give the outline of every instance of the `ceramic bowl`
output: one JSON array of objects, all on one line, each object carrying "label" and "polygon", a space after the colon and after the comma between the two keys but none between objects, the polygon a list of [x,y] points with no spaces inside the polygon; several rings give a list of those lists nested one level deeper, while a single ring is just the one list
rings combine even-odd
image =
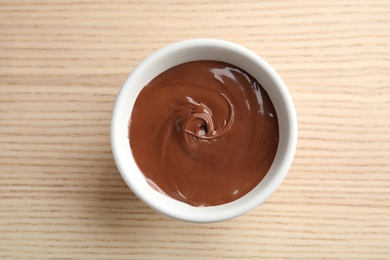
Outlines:
[{"label": "ceramic bowl", "polygon": [[[111,145],[116,164],[123,178],[134,194],[146,204],[155,210],[176,219],[192,222],[215,222],[230,219],[241,215],[262,204],[280,185],[288,172],[293,160],[297,141],[297,121],[295,108],[290,94],[284,82],[274,69],[263,59],[257,54],[240,45],[220,40],[210,39],[193,39],[172,44],[157,51],[139,64],[132,72],[123,85],[116,99],[112,114],[111,127]],[[251,191],[244,196],[232,202],[222,205],[206,207],[195,207],[166,196],[158,192],[149,186],[133,158],[129,143],[128,133],[129,121],[136,98],[143,87],[159,74],[170,68],[183,63],[198,60],[213,60],[229,63],[241,68],[253,76],[263,87],[267,92],[273,103],[278,116],[279,130],[279,144],[275,159],[265,178]]]}]

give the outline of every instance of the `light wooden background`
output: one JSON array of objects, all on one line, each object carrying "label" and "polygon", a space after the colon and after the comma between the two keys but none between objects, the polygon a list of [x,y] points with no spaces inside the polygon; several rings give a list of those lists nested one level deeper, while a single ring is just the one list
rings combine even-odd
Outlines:
[{"label": "light wooden background", "polygon": [[[390,259],[390,1],[248,1],[129,1],[95,0],[28,1],[0,0],[0,259],[272,259]],[[180,40],[200,37],[210,37],[233,41],[251,49],[266,59],[283,77],[293,96],[299,118],[299,138],[296,156],[290,172],[281,187],[264,205],[237,219],[215,224],[193,224],[176,221],[154,212],[136,198],[121,179],[112,157],[109,138],[109,128],[111,112],[116,95],[127,76],[140,61],[159,48]]]}]

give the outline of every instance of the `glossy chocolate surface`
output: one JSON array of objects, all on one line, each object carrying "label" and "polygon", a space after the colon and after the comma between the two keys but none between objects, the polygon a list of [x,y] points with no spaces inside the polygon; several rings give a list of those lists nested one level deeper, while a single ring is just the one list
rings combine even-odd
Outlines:
[{"label": "glossy chocolate surface", "polygon": [[251,75],[236,66],[218,61],[196,61],[179,65],[160,74],[144,87],[137,98],[130,120],[129,140],[134,159],[150,185],[161,193],[194,206],[210,206],[223,204],[236,200],[251,191],[266,175],[275,157],[279,141],[279,131],[276,111],[267,93]]}]

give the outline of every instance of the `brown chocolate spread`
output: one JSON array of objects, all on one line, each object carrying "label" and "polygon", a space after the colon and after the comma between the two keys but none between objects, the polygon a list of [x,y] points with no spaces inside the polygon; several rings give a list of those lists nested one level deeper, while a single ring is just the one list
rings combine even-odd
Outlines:
[{"label": "brown chocolate spread", "polygon": [[194,206],[210,206],[223,204],[234,201],[251,191],[266,175],[275,157],[279,140],[279,129],[276,111],[267,93],[251,75],[234,65],[217,61],[195,61],[182,64],[167,70],[156,77],[142,89],[135,103],[130,121],[129,140],[134,159],[150,185],[161,193]]}]

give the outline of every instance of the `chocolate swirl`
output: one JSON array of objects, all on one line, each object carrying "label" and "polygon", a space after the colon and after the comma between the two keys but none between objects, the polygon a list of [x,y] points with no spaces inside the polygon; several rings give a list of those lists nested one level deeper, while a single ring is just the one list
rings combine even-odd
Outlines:
[{"label": "chocolate swirl", "polygon": [[209,140],[216,139],[224,135],[230,128],[233,122],[234,118],[234,108],[232,104],[225,94],[221,93],[221,94],[226,100],[228,104],[229,108],[229,115],[228,119],[223,121],[223,127],[220,129],[216,129],[212,117],[212,111],[205,104],[196,102],[196,101],[189,97],[187,97],[188,101],[196,107],[191,110],[184,124],[184,130],[186,133],[196,137],[202,140]]},{"label": "chocolate swirl", "polygon": [[179,65],[160,74],[144,87],[136,100],[131,117],[129,135],[131,149],[136,162],[149,184],[161,193],[194,206],[207,206],[224,204],[242,197],[256,186],[263,178],[269,169],[274,159],[278,145],[279,130],[276,112],[268,95],[260,85],[250,74],[230,64],[214,61],[197,61]]}]

